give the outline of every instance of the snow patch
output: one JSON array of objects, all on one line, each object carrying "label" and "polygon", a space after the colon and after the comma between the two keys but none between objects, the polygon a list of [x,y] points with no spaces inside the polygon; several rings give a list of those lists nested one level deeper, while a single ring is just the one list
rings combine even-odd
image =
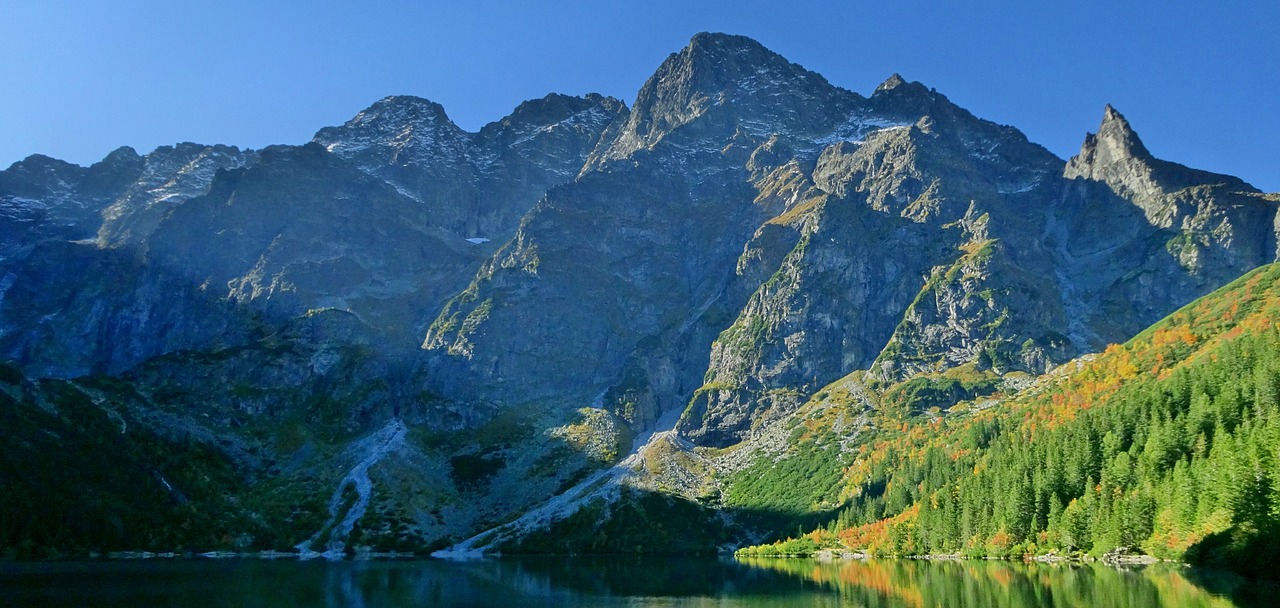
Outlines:
[{"label": "snow patch", "polygon": [[0,199],[0,208],[25,209],[43,209],[48,207],[47,203],[41,200],[15,196],[10,196]]},{"label": "snow patch", "polygon": [[1019,185],[1000,186],[997,190],[999,194],[1015,194],[1028,192],[1040,185],[1041,179],[1037,178],[1025,184]]},{"label": "snow patch", "polygon": [[612,118],[602,108],[594,106],[585,110],[572,114],[568,117],[555,123],[537,127],[527,132],[509,144],[509,148],[517,148],[532,141],[539,136],[565,130],[573,130],[581,132],[596,129]]},{"label": "snow patch", "polygon": [[814,140],[814,143],[822,147],[841,142],[863,145],[868,137],[883,132],[889,132],[908,128],[912,125],[908,123],[897,123],[883,119],[875,118],[856,117],[837,128],[826,136]]}]

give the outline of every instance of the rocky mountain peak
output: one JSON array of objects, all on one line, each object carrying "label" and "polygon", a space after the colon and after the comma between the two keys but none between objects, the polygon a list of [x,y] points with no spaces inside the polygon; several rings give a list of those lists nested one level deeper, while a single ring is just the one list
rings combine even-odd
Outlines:
[{"label": "rocky mountain peak", "polygon": [[[1253,192],[1257,190],[1236,177],[1217,174],[1158,159],[1150,153],[1124,116],[1109,104],[1105,108],[1102,122],[1097,133],[1086,134],[1080,153],[1070,159],[1063,174],[1068,179],[1082,178],[1106,183],[1114,191],[1126,197],[1135,197],[1150,215],[1156,203],[1147,199],[1197,185],[1219,185],[1230,191]],[[1156,222],[1162,224],[1170,220],[1166,218]]]},{"label": "rocky mountain peak", "polygon": [[826,134],[849,118],[861,96],[832,85],[822,76],[791,62],[747,37],[716,33],[699,33],[682,50],[669,56],[641,88],[626,123],[600,156],[609,159],[623,158],[642,148],[650,148],[669,134],[705,116],[714,115],[716,119],[702,123],[715,132],[700,132],[699,139],[721,139],[740,132],[764,139],[776,132],[785,135]]},{"label": "rocky mountain peak", "polygon": [[898,73],[894,73],[876,88],[870,99],[872,105],[878,112],[904,119],[914,116],[922,116],[928,114],[947,116],[964,112],[950,103],[946,96],[917,81],[908,81]]},{"label": "rocky mountain peak", "polygon": [[[705,33],[668,58],[639,91],[632,111],[615,98],[553,95],[529,101],[473,134],[456,127],[438,104],[414,96],[387,97],[306,144],[252,151],[187,143],[161,147],[143,157],[123,148],[89,169],[36,155],[0,173],[0,354],[32,375],[129,374],[86,381],[83,398],[50,394],[49,403],[115,438],[114,414],[129,415],[129,439],[150,427],[187,445],[252,452],[263,464],[212,471],[245,506],[242,517],[203,499],[223,491],[169,477],[210,514],[209,522],[264,522],[224,536],[264,538],[264,546],[297,546],[344,496],[355,467],[370,480],[361,491],[379,522],[359,541],[423,547],[469,536],[555,495],[592,500],[615,486],[578,493],[604,475],[611,484],[652,475],[670,488],[731,507],[760,507],[729,502],[757,472],[811,470],[775,465],[812,439],[823,464],[850,457],[880,422],[918,415],[935,421],[960,399],[980,408],[991,391],[1018,390],[1030,375],[1131,336],[1175,308],[1276,257],[1276,203],[1237,180],[1151,158],[1127,121],[1111,106],[1070,166],[1012,128],[977,118],[929,87],[894,73],[869,99],[837,87],[744,37]],[[165,463],[138,462],[147,502],[163,505],[159,472],[179,471],[178,451],[145,449]],[[639,475],[613,476],[632,439],[653,430],[652,440]],[[374,469],[365,448],[406,450]],[[358,439],[382,424],[396,441]],[[81,417],[117,390],[126,400]],[[30,470],[61,471],[33,453]],[[685,439],[702,446],[737,447],[717,453],[690,449]],[[797,508],[814,505],[806,489]]]},{"label": "rocky mountain peak", "polygon": [[1152,157],[1123,115],[1109,104],[1105,106],[1102,122],[1097,133],[1087,133],[1078,155],[1070,158],[1063,175],[1069,179],[1078,178],[1106,181],[1114,181],[1119,167],[1127,167],[1123,172],[1129,175],[1129,181],[1141,177],[1143,182],[1151,180],[1150,161]]},{"label": "rocky mountain peak", "polygon": [[6,170],[9,172],[21,172],[34,174],[39,173],[48,173],[60,170],[70,170],[78,167],[71,163],[42,154],[37,153],[15,162]]},{"label": "rocky mountain peak", "polygon": [[128,167],[136,167],[130,179],[120,184],[122,191],[102,212],[97,234],[99,244],[112,247],[143,242],[169,211],[198,196],[206,194],[219,170],[240,168],[252,164],[256,158],[257,152],[224,145],[207,145],[185,142],[170,146],[160,146],[144,157],[137,156],[131,148],[121,148],[90,169],[95,172],[102,165],[109,169],[98,172],[112,179],[118,179]]},{"label": "rocky mountain peak", "polygon": [[556,93],[551,93],[541,98],[524,101],[516,107],[512,113],[498,122],[504,124],[529,123],[546,123],[558,121],[574,114],[598,108],[608,111],[615,111],[624,104],[620,100],[595,93],[591,93],[584,96],[574,96]]},{"label": "rocky mountain peak", "polygon": [[875,89],[876,94],[882,91],[889,91],[909,83],[899,74],[895,72]]},{"label": "rocky mountain peak", "polygon": [[138,153],[135,149],[129,146],[121,146],[111,152],[98,163],[105,166],[122,165],[129,165],[140,161],[142,157]]},{"label": "rocky mountain peak", "polygon": [[[746,97],[777,85],[786,85],[806,90],[832,88],[825,78],[785,59],[752,39],[742,36],[704,32],[694,36],[685,48],[669,57],[659,68],[641,92],[641,97],[652,87],[659,96],[678,96],[688,103],[698,103],[701,96],[713,97],[709,100],[717,104]],[[638,98],[636,106],[640,109],[641,104]]]},{"label": "rocky mountain peak", "polygon": [[355,116],[348,124],[375,123],[382,121],[397,123],[410,122],[420,125],[436,124],[453,125],[443,106],[430,100],[412,95],[394,95],[383,98]]},{"label": "rocky mountain peak", "polygon": [[450,120],[440,104],[415,96],[389,96],[375,103],[339,127],[326,127],[317,132],[313,140],[335,154],[349,159],[358,157],[367,161],[406,165],[427,162],[442,152],[460,152],[467,134]]},{"label": "rocky mountain peak", "polygon": [[600,130],[621,111],[625,111],[625,104],[618,99],[594,93],[578,96],[551,93],[542,98],[524,101],[508,116],[484,126],[479,133],[479,139],[484,140],[502,133],[517,134],[527,138],[527,131],[553,129],[558,126],[576,127],[582,124],[596,124]]},{"label": "rocky mountain peak", "polygon": [[8,169],[0,173],[0,198],[9,200],[18,207],[63,208],[62,220],[82,220],[85,213],[91,214],[103,202],[117,194],[118,189],[135,177],[142,160],[132,148],[124,147],[114,151],[101,161],[87,168],[37,153],[15,163]]},{"label": "rocky mountain peak", "polygon": [[1123,115],[1108,103],[1104,109],[1104,117],[1097,134],[1087,135],[1081,151],[1081,157],[1092,158],[1094,162],[1104,164],[1132,158],[1141,159],[1150,159],[1151,155]]},{"label": "rocky mountain peak", "polygon": [[701,32],[694,35],[686,46],[676,55],[739,56],[746,56],[764,54],[778,56],[754,40],[745,36],[714,32]]}]

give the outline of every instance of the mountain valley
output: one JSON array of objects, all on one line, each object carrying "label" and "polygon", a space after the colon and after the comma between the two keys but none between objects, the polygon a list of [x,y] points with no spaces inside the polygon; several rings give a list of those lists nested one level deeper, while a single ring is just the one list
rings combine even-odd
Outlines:
[{"label": "mountain valley", "polygon": [[[1051,549],[1101,554],[1121,546],[1173,559],[1220,557],[1275,533],[1280,495],[1274,333],[1280,199],[1233,177],[1193,169],[1153,156],[1124,115],[1108,105],[1076,156],[1063,161],[1013,128],[978,118],[937,91],[894,74],[867,96],[836,86],[745,37],[703,33],[663,62],[630,103],[594,94],[533,99],[473,134],[454,125],[440,105],[415,97],[390,96],[305,143],[252,150],[184,143],[141,154],[123,147],[88,168],[34,155],[0,172],[0,427],[6,428],[0,478],[0,556],[30,558],[135,551],[469,554],[483,552],[711,553],[792,536],[815,540],[780,552],[857,549],[883,553],[1033,554]],[[1228,460],[1235,479],[1259,479],[1249,495],[1213,490],[1198,508],[1166,499]],[[1081,539],[1087,486],[1112,487],[1132,517]],[[1026,514],[996,513],[974,496],[1025,490]],[[1066,462],[1073,432],[1092,447],[1090,462]],[[1254,457],[1230,461],[1215,437]],[[968,505],[967,528],[942,531]],[[1017,474],[982,477],[983,467]],[[1237,371],[1250,385],[1226,383]]]}]

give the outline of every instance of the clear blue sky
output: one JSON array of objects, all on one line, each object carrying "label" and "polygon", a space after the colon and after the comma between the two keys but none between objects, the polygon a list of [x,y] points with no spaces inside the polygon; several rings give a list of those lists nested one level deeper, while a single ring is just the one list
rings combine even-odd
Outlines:
[{"label": "clear blue sky", "polygon": [[0,0],[0,167],[36,152],[87,165],[121,144],[146,152],[161,144],[189,141],[247,146],[305,142],[321,126],[339,124],[381,97],[408,93],[439,101],[458,124],[471,131],[506,114],[520,101],[553,92],[609,94],[631,102],[638,88],[668,54],[679,49],[699,30],[746,34],[836,84],[866,94],[894,71],[937,89],[981,117],[1016,126],[1063,158],[1075,153],[1086,131],[1096,130],[1107,102],[1126,115],[1155,155],[1200,168],[1235,174],[1267,191],[1280,191],[1280,5],[1272,0],[1031,1],[796,1],[492,2],[483,0],[395,2],[222,0],[217,2]]}]

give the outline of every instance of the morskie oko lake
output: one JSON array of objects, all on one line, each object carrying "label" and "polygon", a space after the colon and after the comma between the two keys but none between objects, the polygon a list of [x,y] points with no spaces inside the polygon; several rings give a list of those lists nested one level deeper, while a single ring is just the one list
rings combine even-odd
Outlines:
[{"label": "morskie oko lake", "polygon": [[366,607],[450,606],[519,608],[524,606],[799,607],[1093,607],[1223,607],[1251,605],[1230,598],[1268,597],[1230,577],[1168,564],[1122,568],[1090,563],[1047,564],[994,561],[751,559],[659,557],[545,557],[488,559],[456,562],[439,560],[323,561],[237,559],[0,563],[0,607],[84,606],[279,607],[287,606]]}]

